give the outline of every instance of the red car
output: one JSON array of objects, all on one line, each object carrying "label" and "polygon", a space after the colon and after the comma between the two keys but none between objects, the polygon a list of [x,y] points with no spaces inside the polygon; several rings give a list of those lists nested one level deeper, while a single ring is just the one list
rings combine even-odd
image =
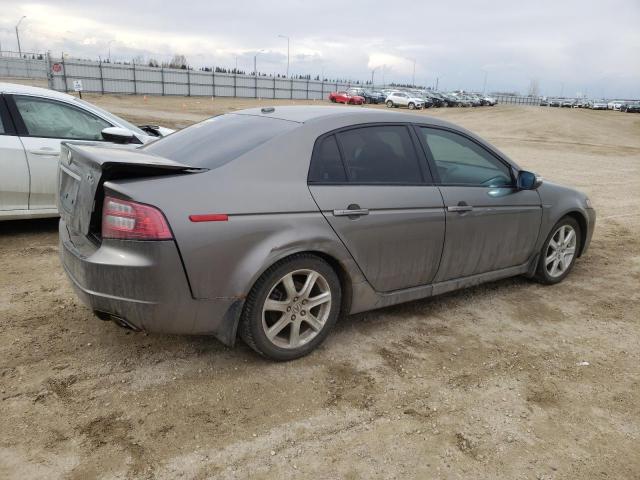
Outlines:
[{"label": "red car", "polygon": [[361,105],[365,103],[365,98],[361,96],[356,95],[352,95],[345,91],[340,91],[336,92],[331,92],[329,95],[329,100],[334,103],[341,103],[348,104]]}]

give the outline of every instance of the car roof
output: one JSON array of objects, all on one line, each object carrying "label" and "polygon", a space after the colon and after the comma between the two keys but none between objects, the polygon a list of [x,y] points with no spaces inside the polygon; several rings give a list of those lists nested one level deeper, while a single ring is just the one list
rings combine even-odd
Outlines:
[{"label": "car roof", "polygon": [[346,119],[352,117],[355,123],[398,122],[407,122],[449,126],[461,131],[460,127],[434,117],[409,113],[405,113],[373,108],[354,106],[281,106],[245,109],[229,113],[243,115],[252,115],[301,123],[306,123],[319,120]]},{"label": "car roof", "polygon": [[76,98],[65,93],[64,93],[44,88],[24,85],[9,83],[4,83],[0,82],[0,93],[17,94],[37,95],[43,97],[68,101]]}]

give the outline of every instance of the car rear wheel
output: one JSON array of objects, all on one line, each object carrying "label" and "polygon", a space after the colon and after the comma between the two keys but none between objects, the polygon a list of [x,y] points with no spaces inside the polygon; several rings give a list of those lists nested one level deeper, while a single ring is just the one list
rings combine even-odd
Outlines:
[{"label": "car rear wheel", "polygon": [[535,278],[540,282],[546,284],[554,284],[563,280],[570,272],[574,264],[581,246],[580,226],[574,218],[570,217],[564,217],[554,226],[546,240],[541,251]]},{"label": "car rear wheel", "polygon": [[386,106],[389,108],[392,108],[394,106],[393,102],[389,100],[389,101],[386,102]]},{"label": "car rear wheel", "polygon": [[415,104],[412,102],[411,101],[408,105],[408,108],[411,110],[415,109]]},{"label": "car rear wheel", "polygon": [[278,361],[292,360],[308,354],[324,341],[336,321],[340,311],[341,297],[340,282],[335,272],[328,263],[315,255],[307,254],[298,254],[275,265],[266,271],[256,283],[246,301],[239,329],[240,336],[250,347],[263,356]]}]

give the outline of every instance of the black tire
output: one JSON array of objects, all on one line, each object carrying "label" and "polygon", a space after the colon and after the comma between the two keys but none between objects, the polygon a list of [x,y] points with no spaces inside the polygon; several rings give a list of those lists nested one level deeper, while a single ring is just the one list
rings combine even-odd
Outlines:
[{"label": "black tire", "polygon": [[332,97],[331,99],[330,97],[330,101],[333,103],[336,103],[336,99]]},{"label": "black tire", "polygon": [[413,102],[409,102],[408,107],[408,109],[413,110],[416,108],[415,104]]},{"label": "black tire", "polygon": [[[264,357],[277,361],[287,361],[299,358],[308,354],[321,344],[326,338],[335,324],[341,311],[341,288],[340,281],[336,273],[328,263],[316,255],[304,253],[294,255],[270,267],[256,282],[246,300],[240,321],[238,333],[247,345]],[[283,348],[273,343],[267,336],[264,330],[262,309],[267,297],[286,274],[300,270],[312,270],[318,273],[324,278],[331,294],[331,303],[328,316],[321,330],[316,333],[308,342],[296,348]],[[289,314],[283,312],[283,317]]]},{"label": "black tire", "polygon": [[[551,230],[541,249],[534,279],[543,284],[549,285],[561,282],[572,270],[581,248],[581,231],[580,226],[574,218],[569,216],[565,216],[557,222]],[[559,228],[564,225],[568,225],[574,229],[576,238],[575,248],[575,252],[570,264],[562,274],[558,276],[551,276],[547,271],[545,263],[549,250],[552,238]]]},{"label": "black tire", "polygon": [[390,100],[388,101],[386,101],[386,105],[389,109],[390,108],[394,107],[394,105],[392,101]]}]

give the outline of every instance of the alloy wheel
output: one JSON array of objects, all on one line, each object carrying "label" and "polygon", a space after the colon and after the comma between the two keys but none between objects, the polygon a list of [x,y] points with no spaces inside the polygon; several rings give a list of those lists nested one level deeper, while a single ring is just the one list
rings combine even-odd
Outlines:
[{"label": "alloy wheel", "polygon": [[577,237],[576,232],[572,226],[566,224],[559,227],[554,233],[549,241],[545,254],[545,270],[550,277],[557,278],[564,274],[571,265],[576,253]]},{"label": "alloy wheel", "polygon": [[323,329],[330,315],[332,299],[329,283],[321,274],[314,270],[304,269],[288,273],[276,282],[267,296],[262,309],[262,326],[267,339],[278,347],[288,349],[297,348],[307,343],[317,336]]}]

